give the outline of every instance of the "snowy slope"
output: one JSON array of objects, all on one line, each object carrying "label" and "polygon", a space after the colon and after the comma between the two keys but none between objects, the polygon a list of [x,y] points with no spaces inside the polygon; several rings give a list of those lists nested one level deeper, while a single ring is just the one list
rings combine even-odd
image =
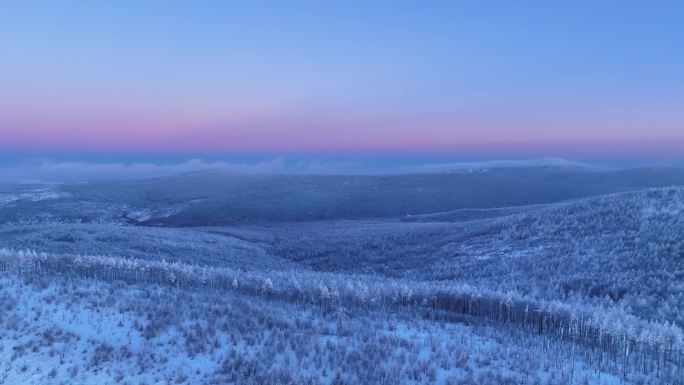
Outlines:
[{"label": "snowy slope", "polygon": [[549,168],[379,177],[231,176],[202,173],[130,183],[2,187],[0,198],[0,383],[15,384],[390,384],[684,384],[684,186],[639,190],[637,184],[656,185],[678,180],[677,171],[637,170],[599,174]]}]

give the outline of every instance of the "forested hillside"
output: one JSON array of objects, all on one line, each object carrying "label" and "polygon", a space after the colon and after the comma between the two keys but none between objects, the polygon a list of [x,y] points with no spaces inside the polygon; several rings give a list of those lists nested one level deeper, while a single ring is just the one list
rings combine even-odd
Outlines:
[{"label": "forested hillside", "polygon": [[[90,289],[109,290],[109,296],[92,298],[87,308],[98,312],[93,317],[100,325],[118,320],[118,329],[146,340],[155,340],[161,333],[175,341],[163,353],[180,342],[186,344],[179,359],[192,361],[196,354],[210,355],[210,364],[197,371],[209,384],[226,375],[238,383],[329,382],[326,373],[334,367],[304,353],[296,358],[290,355],[288,345],[295,351],[298,336],[284,333],[292,318],[270,318],[252,334],[235,336],[236,325],[224,320],[225,314],[235,314],[229,300],[212,298],[218,294],[255,297],[279,308],[293,306],[308,309],[305,317],[315,324],[327,323],[332,344],[326,343],[328,361],[337,362],[355,352],[354,346],[371,337],[348,326],[354,322],[368,322],[374,333],[394,333],[395,340],[381,340],[373,349],[394,349],[406,346],[420,358],[421,344],[426,344],[432,352],[427,360],[412,368],[406,352],[386,362],[387,366],[368,373],[367,367],[355,365],[345,372],[337,371],[332,379],[338,383],[385,383],[410,376],[424,383],[470,383],[476,377],[488,383],[529,381],[530,371],[543,370],[560,383],[588,382],[615,377],[644,383],[681,384],[684,359],[684,333],[673,324],[648,322],[628,314],[620,308],[593,307],[571,302],[541,301],[508,292],[504,293],[462,285],[380,279],[370,276],[291,271],[250,272],[221,268],[205,268],[183,264],[102,257],[49,255],[26,251],[0,250],[0,270],[11,277],[2,286],[9,292],[26,290],[21,287],[28,284],[47,290],[47,307],[74,305],[69,286],[77,284],[85,296],[92,295]],[[20,312],[7,319],[6,339],[14,352],[10,360],[22,359],[30,347],[32,357],[44,350],[69,351],[65,342],[82,338],[78,334],[53,330],[47,341],[39,343],[16,333],[26,327],[26,312]],[[510,363],[499,347],[481,349],[482,338],[471,335],[473,329],[466,329],[460,345],[449,345],[450,338],[440,337],[455,321],[485,332],[485,336],[511,345],[520,339],[530,348],[539,350],[541,359],[523,366]],[[137,294],[153,291],[143,296],[188,298],[197,315],[206,313],[208,317],[187,325],[185,315],[172,308],[158,314],[159,304],[115,295],[111,291],[127,286]],[[91,356],[86,379],[98,371],[100,363],[124,358],[125,365],[133,365],[135,352],[127,345],[114,348],[109,340],[98,343],[87,340],[83,352]],[[145,358],[142,352],[137,365],[152,365],[150,373],[141,367],[140,376],[169,376],[179,383],[187,382],[186,365],[171,373],[152,358]],[[262,345],[251,355],[249,346],[264,338],[264,334],[276,333],[275,340],[267,343],[277,356],[283,354],[284,365],[276,365]],[[226,347],[240,364],[217,361],[228,336],[232,332],[233,343]],[[304,379],[293,376],[291,370],[311,366],[316,375]],[[22,363],[19,372],[45,370],[44,365]],[[4,298],[8,309],[13,310],[18,304],[13,295]],[[489,368],[492,355],[501,357],[506,363]],[[399,326],[408,315],[419,318],[408,326]],[[41,299],[33,310],[39,317],[44,311]],[[73,330],[76,317],[64,321]],[[475,366],[470,363],[470,354],[485,356],[475,358]],[[110,366],[104,369],[109,376],[117,374]],[[48,310],[63,317],[65,309]],[[426,332],[421,318],[432,322]],[[76,379],[79,371],[75,369],[67,373]],[[414,335],[413,342],[403,342],[408,335]],[[238,317],[240,323],[256,321]],[[47,376],[56,377],[59,372],[52,370]],[[372,349],[368,354],[383,355]],[[423,334],[416,342],[415,332]],[[595,366],[593,373],[584,368]]]},{"label": "forested hillside", "polygon": [[[459,208],[463,193],[420,208],[424,214],[388,216],[415,199],[415,178],[400,179],[407,190],[388,199],[379,218],[347,218],[334,213],[345,211],[344,185],[357,177],[342,177],[329,185],[325,178],[307,178],[289,198],[300,200],[309,182],[322,183],[342,194],[333,199],[325,191],[320,200],[301,200],[303,217],[284,216],[277,220],[255,217],[229,225],[222,220],[211,226],[195,208],[229,216],[237,210],[271,210],[280,179],[267,176],[254,177],[251,186],[262,192],[252,196],[244,186],[226,188],[224,179],[183,205],[194,191],[184,184],[202,175],[111,185],[17,186],[4,188],[0,208],[0,288],[0,374],[7,384],[116,383],[139,384],[446,384],[684,384],[684,186],[633,190],[621,175],[598,189],[619,187],[620,192],[576,199],[551,195],[541,202],[528,195],[522,206],[493,207],[499,197],[477,196],[482,206]],[[350,188],[372,207],[379,179],[369,178]],[[579,177],[546,170],[544,178],[576,183]],[[516,176],[540,182],[539,171],[517,171]],[[331,204],[332,219],[322,220],[320,208]],[[190,226],[177,226],[182,216],[198,220]],[[174,188],[179,199],[154,193]],[[470,178],[469,174],[429,178]],[[238,197],[253,198],[235,207]],[[223,213],[219,201],[234,208]],[[237,195],[219,199],[227,191]],[[429,212],[443,205],[449,210]]]},{"label": "forested hillside", "polygon": [[454,214],[427,216],[436,222],[424,220],[409,223],[379,222],[308,224],[295,225],[283,232],[275,246],[277,255],[287,256],[321,271],[339,271],[383,274],[389,276],[443,281],[452,280],[502,290],[512,290],[541,298],[554,299],[581,298],[592,303],[608,302],[629,308],[631,312],[645,318],[684,324],[684,214],[684,188],[674,187],[610,195],[559,204],[519,209],[492,210],[504,216],[452,223]]},{"label": "forested hillside", "polygon": [[531,167],[527,168],[460,169],[440,173],[383,175],[258,175],[230,173],[223,171],[207,171],[140,181],[72,183],[48,186],[28,186],[0,189],[0,223],[109,223],[172,227],[232,225],[257,222],[261,223],[345,219],[393,218],[463,209],[484,209],[557,202],[602,194],[675,185],[684,185],[684,170],[675,168],[615,170],[601,170],[567,167]]}]

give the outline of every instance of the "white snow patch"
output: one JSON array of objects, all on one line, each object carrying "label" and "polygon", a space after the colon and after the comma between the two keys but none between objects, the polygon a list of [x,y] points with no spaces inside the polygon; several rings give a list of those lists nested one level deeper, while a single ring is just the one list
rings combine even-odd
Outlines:
[{"label": "white snow patch", "polygon": [[27,202],[34,202],[66,198],[71,196],[69,193],[56,191],[48,188],[43,188],[34,190],[16,193],[0,193],[0,207],[9,206],[18,202],[26,201]]}]

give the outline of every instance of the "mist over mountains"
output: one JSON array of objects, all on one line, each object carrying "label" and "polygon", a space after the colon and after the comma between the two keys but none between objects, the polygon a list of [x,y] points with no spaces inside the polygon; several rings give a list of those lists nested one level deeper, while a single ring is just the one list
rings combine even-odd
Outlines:
[{"label": "mist over mountains", "polygon": [[503,168],[524,168],[547,167],[578,168],[600,170],[616,170],[634,168],[655,168],[684,167],[682,159],[660,160],[638,159],[590,159],[576,160],[553,157],[522,159],[514,156],[510,159],[488,160],[447,156],[390,155],[380,156],[343,155],[335,156],[234,156],[230,157],[220,156],[160,155],[150,154],[146,156],[95,155],[69,156],[56,154],[51,156],[14,155],[10,154],[0,154],[0,183],[49,183],[138,180],[211,170],[237,174],[314,175],[382,175],[438,173],[485,170]]}]

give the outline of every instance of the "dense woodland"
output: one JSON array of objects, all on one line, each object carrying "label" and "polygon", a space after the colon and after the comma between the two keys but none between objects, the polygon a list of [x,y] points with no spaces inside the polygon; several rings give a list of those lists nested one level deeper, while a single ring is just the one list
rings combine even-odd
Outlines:
[{"label": "dense woodland", "polygon": [[[610,365],[622,371],[622,375],[632,374],[655,376],[662,383],[681,383],[684,360],[684,335],[679,327],[667,322],[663,323],[642,320],[618,308],[602,308],[557,301],[539,301],[509,292],[505,293],[475,288],[468,285],[451,285],[442,283],[384,279],[373,276],[291,271],[255,272],[174,263],[91,256],[58,256],[28,251],[14,251],[3,249],[0,253],[0,270],[20,277],[41,278],[47,275],[55,275],[68,280],[88,279],[111,282],[122,281],[130,284],[159,285],[185,290],[215,293],[220,290],[314,307],[327,314],[348,318],[350,312],[379,312],[389,314],[408,311],[422,314],[432,320],[464,322],[502,327],[514,333],[525,332],[552,340],[567,341],[589,351],[589,364]],[[567,360],[575,359],[568,355]]]},{"label": "dense woodland", "polygon": [[[119,210],[113,194],[109,205],[77,200],[78,189],[68,187],[5,191],[0,206],[0,303],[5,311],[0,316],[0,373],[8,384],[114,383],[125,384],[177,383],[240,384],[684,384],[684,187],[670,187],[624,192],[552,203],[499,208],[479,208],[388,218],[274,222],[253,221],[232,226],[151,227],[141,219],[170,214],[162,206],[145,208]],[[16,214],[30,205],[48,207],[52,201],[86,217],[46,212],[19,220]],[[138,197],[135,188],[125,194]]]}]

